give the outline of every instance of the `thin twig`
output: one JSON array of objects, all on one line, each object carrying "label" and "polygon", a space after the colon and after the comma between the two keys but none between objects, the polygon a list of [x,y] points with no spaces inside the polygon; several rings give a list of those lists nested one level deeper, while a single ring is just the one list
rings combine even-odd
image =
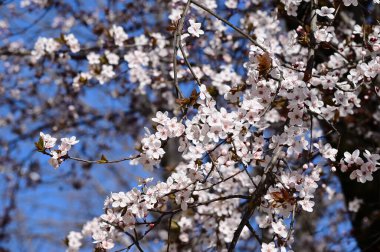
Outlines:
[{"label": "thin twig", "polygon": [[[62,160],[66,160],[68,159],[85,163],[90,164],[109,164],[118,163],[135,159],[140,157],[141,155],[142,154],[138,154],[127,158],[123,158],[115,160],[110,160],[112,161],[106,160],[88,160],[76,157],[74,157],[67,155],[61,157]],[[42,153],[51,157],[53,156],[53,155],[45,150],[46,151],[39,151]]]},{"label": "thin twig", "polygon": [[172,214],[169,219],[168,235],[167,246],[167,252],[171,251],[170,250],[170,237],[171,227],[172,219],[174,215],[175,214]]},{"label": "thin twig", "polygon": [[211,10],[194,0],[190,0],[191,3],[197,6],[210,14],[226,24],[236,31],[244,37],[248,39],[251,43],[255,45],[261,49],[265,52],[269,52],[267,50],[249,35],[245,32],[243,31],[239,28],[235,26],[227,20],[221,17],[217,14]]},{"label": "thin twig", "polygon": [[262,244],[262,240],[260,238],[257,234],[256,232],[250,223],[248,222],[246,225],[251,232],[252,234],[260,244],[260,245]]},{"label": "thin twig", "polygon": [[177,65],[177,57],[178,47],[179,41],[178,36],[181,36],[182,30],[184,25],[185,17],[190,7],[191,1],[189,0],[188,1],[183,12],[179,21],[174,34],[173,45],[173,62],[174,80],[174,84],[176,89],[177,95],[181,98],[185,97],[184,96],[178,84]]},{"label": "thin twig", "polygon": [[181,40],[180,38],[179,45],[178,43],[181,52],[184,59],[185,63],[189,69],[192,75],[196,82],[197,82],[198,86],[201,86],[201,83],[199,79],[196,75],[185,53],[182,45],[181,44]]}]

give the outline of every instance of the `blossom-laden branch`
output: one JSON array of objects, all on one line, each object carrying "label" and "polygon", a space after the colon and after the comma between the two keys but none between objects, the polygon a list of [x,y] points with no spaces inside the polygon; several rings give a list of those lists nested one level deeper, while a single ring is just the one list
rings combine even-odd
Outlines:
[{"label": "blossom-laden branch", "polygon": [[54,167],[54,168],[58,168],[63,161],[69,159],[89,164],[111,164],[134,160],[140,157],[140,154],[135,155],[130,157],[113,160],[108,160],[103,154],[99,160],[88,160],[76,157],[73,157],[68,154],[68,152],[71,148],[71,146],[76,144],[80,141],[75,139],[77,138],[74,136],[70,138],[61,138],[61,145],[59,145],[57,150],[52,150],[54,147],[57,139],[48,134],[44,134],[43,132],[40,132],[40,137],[39,141],[35,143],[37,150],[42,153],[51,157],[48,163]]},{"label": "blossom-laden branch", "polygon": [[[166,37],[160,34],[151,35],[157,48],[147,55],[140,46],[135,49],[123,27],[115,24],[106,32],[110,41],[117,50],[99,53],[89,52],[86,56],[90,71],[79,73],[73,80],[74,88],[80,89],[91,80],[96,80],[102,85],[118,78],[114,70],[121,65],[119,53],[123,53],[131,79],[141,84],[138,89],[141,94],[156,79],[163,83],[168,72],[174,83],[175,92],[183,113],[176,117],[178,110],[156,112],[151,129],[146,128],[145,135],[137,143],[138,155],[111,161],[104,156],[94,161],[73,157],[68,154],[71,147],[79,142],[76,137],[62,138],[58,149],[53,149],[57,139],[42,132],[36,146],[38,151],[51,157],[49,163],[56,168],[66,159],[91,164],[111,164],[127,161],[151,171],[163,165],[165,156],[172,155],[164,150],[170,142],[177,142],[181,160],[163,180],[156,183],[150,178],[140,181],[140,185],[127,192],[111,193],[104,203],[104,214],[84,225],[81,232],[71,232],[68,237],[69,248],[74,252],[80,248],[83,236],[91,236],[99,249],[110,249],[126,235],[130,241],[126,249],[136,246],[139,251],[143,251],[144,240],[155,231],[166,231],[164,240],[166,251],[184,249],[188,246],[198,251],[223,248],[232,251],[237,250],[239,240],[253,237],[262,251],[292,250],[296,215],[301,212],[313,212],[318,192],[323,184],[326,164],[331,167],[330,173],[336,171],[336,166],[343,172],[349,171],[351,179],[362,183],[373,180],[372,174],[378,169],[380,156],[367,150],[344,151],[340,147],[340,134],[334,124],[355,114],[369,97],[360,95],[362,91],[374,89],[373,82],[380,71],[380,58],[376,55],[380,50],[380,26],[375,26],[372,30],[359,27],[338,32],[332,25],[343,5],[336,8],[322,5],[316,0],[307,1],[308,9],[299,27],[287,33],[281,32],[278,16],[256,11],[250,19],[259,22],[240,29],[217,12],[211,1],[203,4],[193,0],[188,0],[184,7],[175,1],[169,18],[173,21],[173,39],[170,50]],[[239,67],[231,67],[231,58],[224,54],[222,58],[228,62],[219,73],[212,69],[213,64],[201,66],[202,60],[192,61],[197,58],[219,58],[218,50],[227,45],[236,48],[241,37],[235,40],[226,27],[230,28],[250,42],[247,61],[244,65],[247,75],[244,82]],[[39,38],[30,55],[34,63],[49,57],[54,58],[62,48],[67,48],[73,55],[81,51],[79,40],[72,34],[65,34],[58,38]],[[188,98],[184,96],[179,84],[187,81],[181,64],[187,67],[197,85]],[[315,130],[326,124],[339,136],[337,144],[329,141]],[[192,15],[192,4],[195,11],[206,12],[218,20],[206,19],[202,23],[190,18],[186,29],[186,19]],[[287,14],[296,17],[300,1],[281,1]],[[254,218],[262,232],[272,232],[271,239],[258,236],[251,222]],[[198,55],[188,53],[196,47],[192,40],[201,41],[200,46],[207,47]],[[219,28],[213,35],[213,40],[203,40],[210,28]],[[173,53],[170,67],[162,67],[169,53]],[[226,1],[227,8],[236,9],[239,4],[235,1]],[[354,1],[344,0],[344,6],[354,5]],[[342,152],[343,158],[337,161],[338,152]],[[177,60],[182,54],[183,62]],[[152,59],[155,54],[161,56]]]}]

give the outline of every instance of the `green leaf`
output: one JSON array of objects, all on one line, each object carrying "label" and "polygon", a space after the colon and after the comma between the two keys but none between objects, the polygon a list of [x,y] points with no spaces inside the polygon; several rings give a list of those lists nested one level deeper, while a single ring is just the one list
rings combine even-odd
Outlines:
[{"label": "green leaf", "polygon": [[99,58],[101,64],[108,64],[108,58],[107,60],[106,56],[101,56],[100,59]]},{"label": "green leaf", "polygon": [[62,33],[60,36],[61,37],[55,38],[54,39],[57,43],[64,44],[66,43],[64,42],[66,42],[64,37]]},{"label": "green leaf", "polygon": [[39,142],[36,142],[34,143],[37,150],[41,152],[45,151],[44,142],[41,136],[38,141]]},{"label": "green leaf", "polygon": [[174,231],[180,230],[180,227],[176,221],[172,220],[170,224],[170,229]]},{"label": "green leaf", "polygon": [[108,160],[105,155],[102,154],[101,157],[101,159],[96,162],[100,163],[108,163]]}]

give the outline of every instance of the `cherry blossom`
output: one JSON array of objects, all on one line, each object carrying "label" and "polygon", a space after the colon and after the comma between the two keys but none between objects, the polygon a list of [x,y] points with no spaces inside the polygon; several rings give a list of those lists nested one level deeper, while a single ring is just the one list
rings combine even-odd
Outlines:
[{"label": "cherry blossom", "polygon": [[261,248],[261,252],[278,252],[278,247],[277,249],[274,243],[274,242],[272,242],[268,244],[264,243],[263,243]]},{"label": "cherry blossom", "polygon": [[336,11],[335,10],[334,8],[331,8],[324,6],[322,8],[317,10],[316,12],[319,16],[326,17],[330,19],[334,19],[334,15],[332,14]]},{"label": "cherry blossom", "polygon": [[40,132],[40,137],[41,137],[43,141],[43,145],[45,149],[46,148],[49,149],[54,147],[57,140],[57,139],[48,134],[44,134],[43,132]]},{"label": "cherry blossom", "polygon": [[352,212],[356,212],[355,213],[359,211],[361,203],[362,204],[363,204],[363,200],[361,199],[356,198],[354,199],[353,200],[349,202],[348,210]]},{"label": "cherry blossom", "polygon": [[288,232],[284,223],[281,219],[280,221],[276,222],[274,222],[272,223],[272,227],[275,233],[282,237],[282,238],[286,238],[288,234]]},{"label": "cherry blossom", "polygon": [[358,4],[358,0],[343,0],[344,5],[347,6],[354,5],[352,6],[357,6]]},{"label": "cherry blossom", "polygon": [[196,37],[198,37],[203,34],[205,33],[203,32],[205,31],[201,30],[201,23],[197,23],[193,20],[189,20],[190,25],[188,29],[188,32],[192,35]]}]

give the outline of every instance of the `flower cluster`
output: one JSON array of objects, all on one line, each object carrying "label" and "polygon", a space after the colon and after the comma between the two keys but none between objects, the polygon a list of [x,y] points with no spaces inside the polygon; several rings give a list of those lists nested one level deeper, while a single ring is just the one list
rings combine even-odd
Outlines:
[{"label": "flower cluster", "polygon": [[110,30],[110,34],[114,39],[116,45],[120,47],[123,47],[124,43],[128,38],[128,34],[124,31],[123,27],[119,26],[113,25],[111,29]]},{"label": "flower cluster", "polygon": [[[55,168],[55,169],[58,168],[67,156],[68,152],[71,148],[71,146],[76,144],[80,141],[76,139],[75,135],[69,138],[61,138],[61,143],[56,150],[52,150],[55,146],[57,139],[48,134],[44,134],[43,132],[40,132],[40,138],[39,142],[36,143],[36,147],[37,147],[39,151],[46,153],[52,157],[49,160],[49,164]],[[47,153],[46,150],[50,150]]]},{"label": "flower cluster", "polygon": [[80,51],[80,45],[78,39],[73,35],[75,34],[67,34],[69,35],[64,35],[64,38],[66,43],[70,49],[70,50],[72,53],[76,53]]},{"label": "flower cluster", "polygon": [[36,6],[41,7],[41,8],[47,6],[49,2],[48,0],[23,0],[20,2],[20,6],[23,8],[29,7],[30,6],[34,6],[32,5]]},{"label": "flower cluster", "polygon": [[72,231],[68,234],[67,239],[67,243],[68,247],[67,252],[74,252],[79,251],[79,249],[82,245],[82,244],[81,240],[83,239],[83,235],[81,233],[73,231]]},{"label": "flower cluster", "polygon": [[36,42],[34,48],[34,49],[31,53],[33,62],[38,60],[45,55],[48,55],[53,53],[59,50],[61,46],[57,41],[52,38],[39,37]]},{"label": "flower cluster", "polygon": [[158,124],[156,128],[157,132],[154,134],[150,134],[149,130],[146,127],[146,137],[141,140],[143,153],[139,159],[146,169],[152,170],[153,166],[159,163],[160,160],[166,152],[163,149],[163,142],[171,138],[177,137],[181,136],[184,132],[184,125],[180,123],[174,118],[170,119],[167,112],[163,113],[159,111],[156,115],[157,116],[151,120]]},{"label": "flower cluster", "polygon": [[355,150],[352,154],[348,152],[343,153],[345,157],[340,160],[340,167],[342,172],[351,171],[350,175],[350,179],[355,180],[355,179],[359,182],[364,183],[367,181],[372,181],[373,179],[372,174],[377,171],[380,165],[379,161],[380,159],[380,155],[371,153],[367,150],[363,153],[366,163],[360,156],[360,150]]}]

